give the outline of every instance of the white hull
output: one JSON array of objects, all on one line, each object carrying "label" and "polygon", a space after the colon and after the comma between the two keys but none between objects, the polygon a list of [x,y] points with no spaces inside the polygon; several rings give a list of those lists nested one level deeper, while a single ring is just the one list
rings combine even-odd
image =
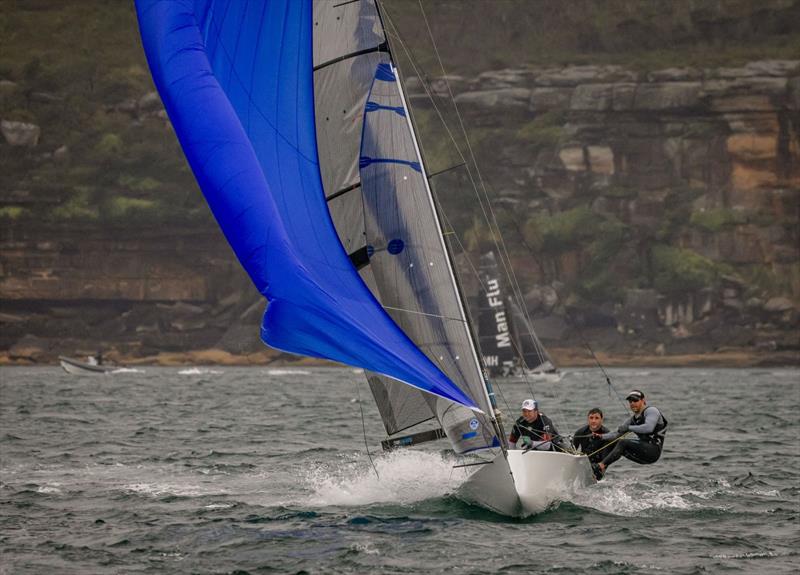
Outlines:
[{"label": "white hull", "polygon": [[555,383],[559,382],[564,377],[564,372],[560,371],[554,372],[533,372],[525,371],[520,377],[530,381],[538,382]]},{"label": "white hull", "polygon": [[75,375],[84,375],[88,374],[93,375],[104,374],[119,368],[115,366],[103,365],[93,365],[70,358],[64,357],[59,357],[60,364],[66,372]]},{"label": "white hull", "polygon": [[476,503],[504,515],[515,516],[525,516],[543,512],[556,502],[566,500],[575,490],[595,483],[588,457],[557,452],[510,450],[507,459],[500,453],[490,464],[482,465],[460,488],[459,495],[465,500]]}]

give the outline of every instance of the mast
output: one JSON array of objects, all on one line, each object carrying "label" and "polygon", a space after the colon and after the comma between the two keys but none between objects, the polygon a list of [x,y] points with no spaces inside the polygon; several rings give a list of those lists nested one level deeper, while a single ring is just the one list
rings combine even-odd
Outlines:
[{"label": "mast", "polygon": [[[440,244],[444,254],[450,279],[455,293],[467,338],[469,342],[472,360],[483,385],[484,398],[491,409],[491,413],[486,414],[489,418],[499,439],[504,455],[507,448],[507,439],[501,423],[496,417],[494,411],[496,404],[493,393],[489,388],[489,384],[486,374],[486,370],[479,352],[474,332],[470,325],[466,310],[464,296],[454,268],[452,254],[444,238],[440,213],[433,196],[429,180],[427,167],[419,146],[415,128],[411,116],[411,112],[394,58],[391,42],[386,34],[386,45],[391,64],[396,80],[397,87],[404,109],[408,111],[406,115],[406,121],[418,160],[419,158],[426,193],[431,209],[434,215]],[[375,0],[375,6],[385,35],[385,27],[379,0]]]}]

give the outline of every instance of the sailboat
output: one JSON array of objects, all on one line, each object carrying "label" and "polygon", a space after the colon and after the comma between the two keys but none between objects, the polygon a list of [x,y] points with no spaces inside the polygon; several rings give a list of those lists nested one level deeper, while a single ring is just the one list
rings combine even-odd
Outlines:
[{"label": "sailboat", "polygon": [[519,349],[512,328],[512,320],[508,304],[507,294],[502,283],[503,279],[499,272],[494,253],[490,251],[482,255],[479,262],[480,286],[477,305],[479,344],[483,357],[483,362],[489,377],[506,377],[517,374],[521,368],[521,363],[518,358]]},{"label": "sailboat", "polygon": [[402,85],[376,0],[264,0],[256,3],[233,0],[136,0],[140,31],[151,73],[187,159],[221,229],[260,293],[269,301],[261,327],[261,340],[275,349],[363,368],[389,438],[405,434],[407,445],[422,439],[408,433],[421,423],[435,421],[447,439],[454,453],[465,458],[459,466],[471,474],[460,489],[460,497],[502,514],[516,516],[542,511],[571,489],[594,482],[587,457],[566,453],[511,450],[490,382],[484,370],[430,186]]},{"label": "sailboat", "polygon": [[490,251],[481,256],[479,265],[480,287],[478,298],[478,323],[479,343],[483,356],[484,365],[490,377],[522,377],[530,380],[554,382],[561,380],[562,374],[555,366],[550,356],[532,328],[530,319],[524,309],[506,288],[503,277],[499,270],[494,252]]}]

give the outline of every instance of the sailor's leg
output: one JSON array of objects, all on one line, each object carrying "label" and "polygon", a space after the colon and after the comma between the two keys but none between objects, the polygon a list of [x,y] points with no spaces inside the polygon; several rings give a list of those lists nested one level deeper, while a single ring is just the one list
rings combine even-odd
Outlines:
[{"label": "sailor's leg", "polygon": [[640,464],[648,464],[653,463],[659,459],[661,452],[660,446],[654,444],[635,440],[631,440],[623,455],[630,460]]},{"label": "sailor's leg", "polygon": [[603,472],[610,465],[617,461],[621,457],[626,454],[626,444],[632,440],[623,439],[618,441],[617,441],[612,451],[605,456],[601,462]]}]

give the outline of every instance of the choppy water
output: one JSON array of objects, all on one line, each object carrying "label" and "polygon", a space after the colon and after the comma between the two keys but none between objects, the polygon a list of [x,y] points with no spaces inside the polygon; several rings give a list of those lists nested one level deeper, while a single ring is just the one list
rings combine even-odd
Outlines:
[{"label": "choppy water", "polygon": [[[623,459],[611,468],[605,482],[582,491],[550,511],[527,519],[509,519],[464,503],[453,495],[464,478],[436,446],[425,450],[378,455],[382,429],[362,376],[347,369],[320,369],[214,368],[150,368],[107,376],[70,376],[54,368],[0,368],[0,573],[439,573],[795,573],[800,565],[800,439],[800,373],[796,370],[609,370],[619,391],[640,386],[671,421],[664,457],[654,466],[637,466]],[[574,370],[555,386],[536,385],[544,410],[567,432],[579,427],[589,406],[606,407],[608,423],[616,425],[624,411],[595,370]],[[499,388],[513,410],[528,393],[525,383],[505,382]],[[380,480],[366,457],[356,383],[360,389],[367,433]]]}]

